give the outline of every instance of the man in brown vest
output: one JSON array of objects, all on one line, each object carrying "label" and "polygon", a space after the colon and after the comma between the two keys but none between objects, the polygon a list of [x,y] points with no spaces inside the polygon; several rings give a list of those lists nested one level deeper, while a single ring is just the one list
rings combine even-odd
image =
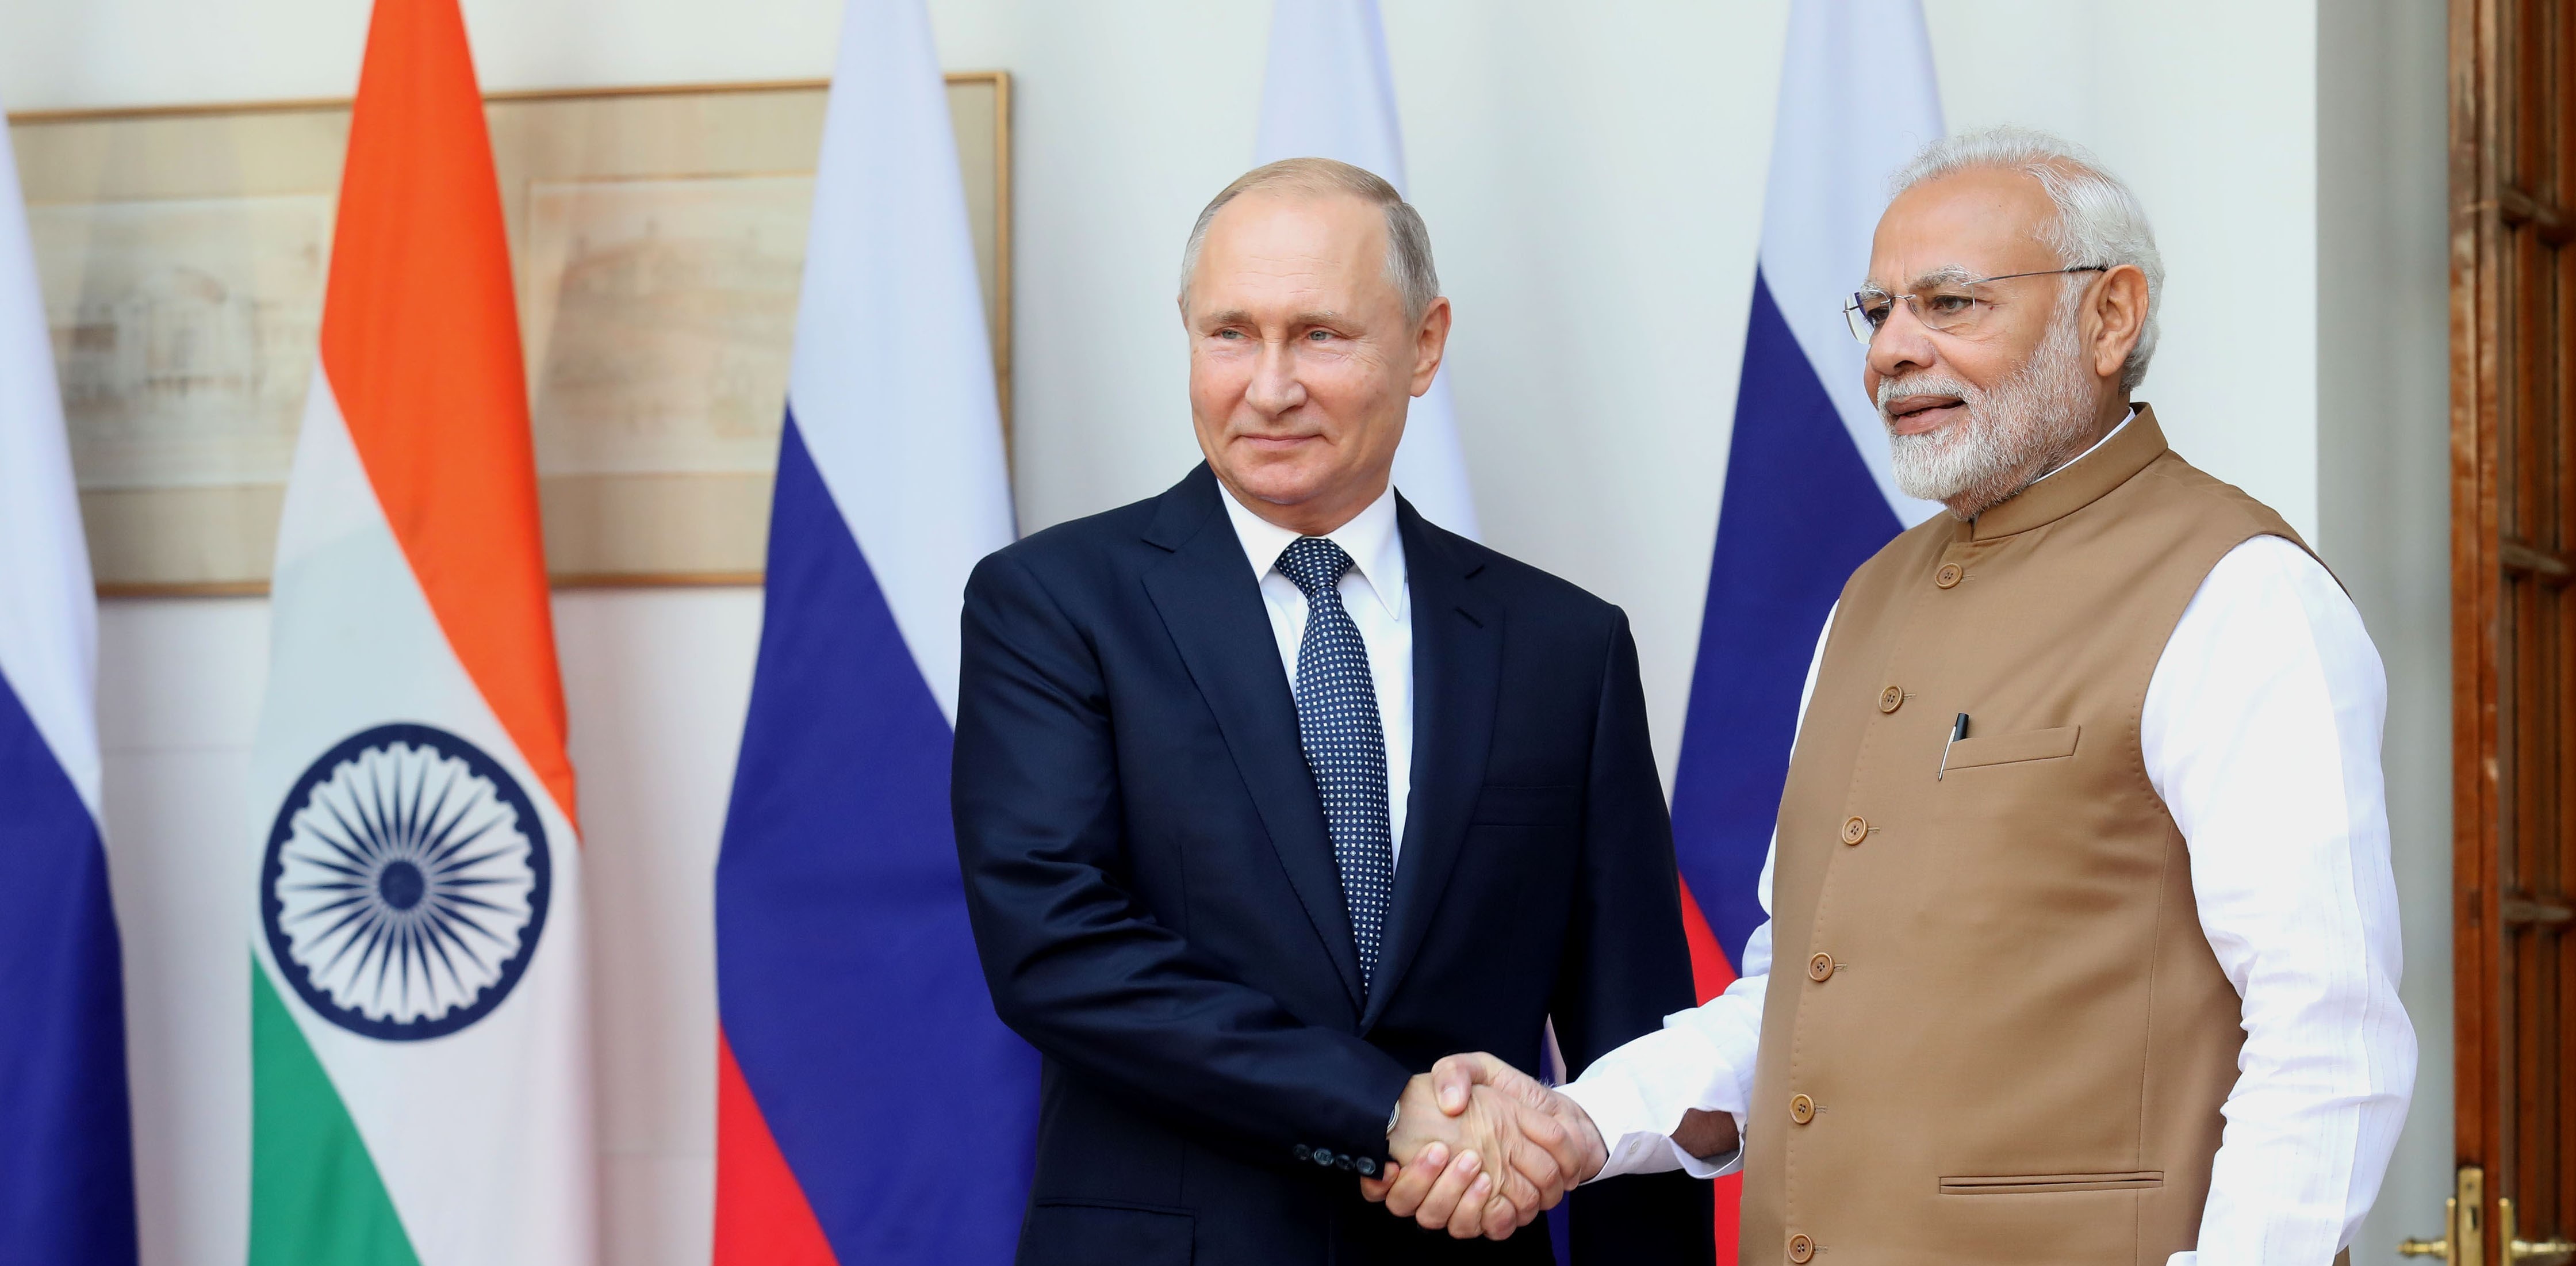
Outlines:
[{"label": "man in brown vest", "polygon": [[[2349,1241],[2375,1196],[2413,1084],[2415,1038],[2396,996],[2399,947],[2379,757],[2385,678],[2354,607],[2279,515],[2169,450],[2151,407],[2131,399],[2154,349],[2162,267],[2137,198],[2084,152],[2037,132],[2000,128],[1935,143],[1899,175],[1850,314],[1904,490],[1950,509],[1900,536],[1852,575],[1819,643],[1763,886],[1770,921],[1744,950],[1745,977],[1723,996],[1598,1059],[1560,1094],[1486,1055],[1452,1057],[1436,1073],[1446,1105],[1485,1082],[1545,1104],[1591,1149],[1581,1174],[1744,1169],[1741,1261],[1844,1266],[2023,1263],[2325,1266]],[[1453,1234],[1507,1235],[1528,1217],[1428,1146],[1371,1196]]]}]

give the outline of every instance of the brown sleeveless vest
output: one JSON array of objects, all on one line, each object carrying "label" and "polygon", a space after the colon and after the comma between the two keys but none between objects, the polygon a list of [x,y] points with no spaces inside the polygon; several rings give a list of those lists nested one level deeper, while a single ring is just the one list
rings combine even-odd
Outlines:
[{"label": "brown sleeveless vest", "polygon": [[[2198,925],[2184,840],[2147,779],[2139,740],[2142,705],[2159,656],[2190,598],[2221,556],[2258,534],[2299,539],[2274,512],[2174,455],[2145,405],[2120,435],[1970,524],[1942,515],[1903,534],[1856,572],[1845,588],[1794,754],[1778,817],[1771,972],[1748,1130],[1740,1260],[1833,1266],[2156,1266],[2194,1244],[2241,1040],[2239,1001]],[[1959,713],[1971,715],[1968,737],[1943,750]]]}]

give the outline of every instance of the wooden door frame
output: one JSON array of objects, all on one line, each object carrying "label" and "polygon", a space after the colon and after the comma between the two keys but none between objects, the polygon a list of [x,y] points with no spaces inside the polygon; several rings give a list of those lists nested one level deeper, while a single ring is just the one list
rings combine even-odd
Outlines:
[{"label": "wooden door frame", "polygon": [[2486,1047],[2493,1014],[2495,874],[2499,841],[2498,679],[2500,580],[2499,493],[2496,480],[2502,310],[2496,276],[2503,263],[2491,189],[2498,169],[2494,129],[2500,86],[2485,68],[2497,65],[2497,0],[2451,0],[2449,32],[2449,228],[2453,776],[2454,780],[2452,909],[2454,952],[2455,1136],[2457,1163],[2484,1165],[2493,1160],[2487,1122],[2495,1118],[2501,1064]]},{"label": "wooden door frame", "polygon": [[[2528,423],[2506,411],[2531,407],[2514,377],[2529,368],[2512,360],[2531,351],[2510,329],[2514,233],[2534,233],[2548,246],[2565,250],[2576,237],[2576,210],[2504,179],[2516,104],[2505,100],[2508,0],[2449,0],[2449,216],[2454,838],[2453,911],[2456,1160],[2464,1174],[2482,1170],[2477,1218],[2510,1239],[2516,1226],[2499,1205],[2530,1177],[2516,1171],[2521,1129],[2515,1050],[2529,1017],[2511,1015],[2515,937],[2567,919],[2566,909],[2513,888],[2528,878],[2505,874],[2503,853],[2508,765],[2522,763],[2502,747],[2504,580],[2558,589],[2576,578],[2563,523],[2548,550],[2503,536],[2503,481],[2517,476],[2499,465],[2504,428]],[[2548,460],[2570,462],[2563,433]],[[2569,408],[2564,381],[2552,409]],[[2576,93],[2576,84],[2559,84],[2557,100]],[[2548,372],[2560,372],[2561,357],[2553,351]],[[2576,132],[2576,121],[2561,120],[2555,129]],[[2511,1017],[2517,1030],[2506,1034],[2500,1021]],[[2515,33],[2519,39],[2566,32]]]}]

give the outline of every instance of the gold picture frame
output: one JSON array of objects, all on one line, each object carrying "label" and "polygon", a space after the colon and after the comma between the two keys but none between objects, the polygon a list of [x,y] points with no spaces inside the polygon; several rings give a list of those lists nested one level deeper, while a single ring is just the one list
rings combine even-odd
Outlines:
[{"label": "gold picture frame", "polygon": [[[827,80],[487,94],[486,106],[519,293],[551,574],[558,587],[760,583],[769,496]],[[103,596],[264,593],[283,481],[314,358],[348,104],[345,100],[23,113],[9,117],[62,378],[93,562]],[[1007,445],[1011,408],[1011,80],[1006,71],[946,75]]]}]

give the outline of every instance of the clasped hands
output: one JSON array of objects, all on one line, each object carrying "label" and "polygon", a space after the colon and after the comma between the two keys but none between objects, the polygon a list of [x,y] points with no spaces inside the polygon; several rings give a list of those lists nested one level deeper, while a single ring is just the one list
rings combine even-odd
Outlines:
[{"label": "clasped hands", "polygon": [[1562,1199],[1567,1191],[1597,1174],[1608,1161],[1605,1143],[1588,1115],[1570,1099],[1492,1055],[1479,1053],[1445,1057],[1428,1073],[1412,1077],[1400,1099],[1388,1150],[1395,1159],[1378,1178],[1360,1180],[1365,1197],[1430,1229],[1446,1229],[1454,1238],[1504,1239]]},{"label": "clasped hands", "polygon": [[[1597,1176],[1607,1163],[1607,1145],[1592,1118],[1576,1102],[1488,1053],[1446,1056],[1429,1073],[1413,1077],[1400,1098],[1388,1150],[1395,1159],[1377,1178],[1360,1180],[1363,1196],[1430,1229],[1446,1229],[1452,1237],[1503,1240],[1561,1200],[1568,1190]],[[1685,1112],[1671,1140],[1693,1157],[1712,1158],[1738,1147],[1738,1122],[1726,1112],[1692,1109]]]}]

